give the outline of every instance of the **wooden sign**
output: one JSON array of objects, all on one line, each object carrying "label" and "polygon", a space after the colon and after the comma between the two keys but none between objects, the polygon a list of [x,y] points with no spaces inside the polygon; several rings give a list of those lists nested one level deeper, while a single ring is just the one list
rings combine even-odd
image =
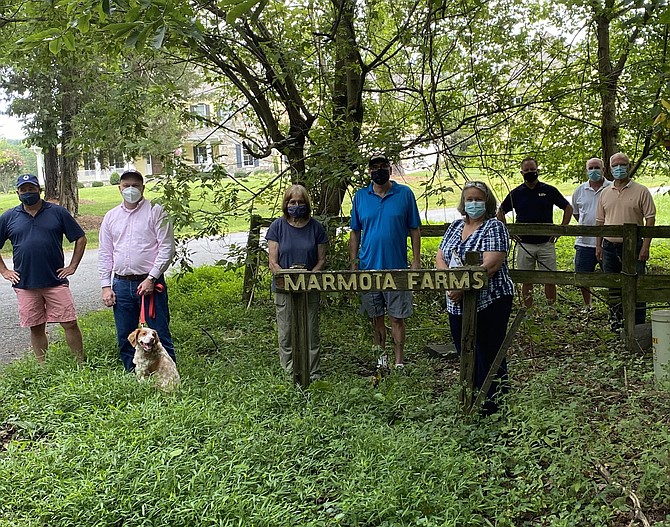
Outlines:
[{"label": "wooden sign", "polygon": [[278,273],[276,282],[277,291],[292,293],[309,291],[336,292],[400,291],[405,290],[417,291],[426,290],[478,290],[484,288],[487,284],[487,271],[480,267],[462,267],[445,270],[430,269],[414,270],[407,269],[403,270],[373,271],[333,271],[309,272],[302,270],[284,270]]}]

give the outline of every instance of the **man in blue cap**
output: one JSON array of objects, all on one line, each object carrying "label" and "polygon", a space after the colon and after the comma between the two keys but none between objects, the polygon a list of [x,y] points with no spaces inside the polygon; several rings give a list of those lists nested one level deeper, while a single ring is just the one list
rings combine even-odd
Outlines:
[{"label": "man in blue cap", "polygon": [[[63,327],[66,341],[73,354],[80,363],[84,361],[82,335],[78,325],[74,302],[67,277],[74,274],[83,256],[87,240],[83,230],[66,209],[41,199],[41,189],[36,175],[26,174],[18,177],[16,186],[20,205],[8,210],[0,216],[0,250],[7,239],[11,241],[13,252],[13,269],[9,269],[0,255],[0,275],[11,283],[17,295],[19,311],[19,320],[21,327],[29,327],[31,332],[31,343],[37,360],[43,364],[48,346],[46,322],[58,322]],[[71,242],[75,242],[74,251],[69,265],[64,266],[63,235]]]}]

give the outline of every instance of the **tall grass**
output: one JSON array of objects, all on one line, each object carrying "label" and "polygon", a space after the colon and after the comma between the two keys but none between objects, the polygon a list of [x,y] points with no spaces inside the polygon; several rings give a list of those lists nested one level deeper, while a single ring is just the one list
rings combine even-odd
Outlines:
[{"label": "tall grass", "polygon": [[[651,356],[623,352],[604,328],[604,310],[587,319],[577,314],[577,294],[569,290],[558,309],[561,316],[547,325],[540,310],[525,323],[511,351],[510,365],[513,387],[504,412],[490,418],[465,419],[459,410],[456,364],[428,358],[423,349],[427,341],[449,341],[441,294],[417,294],[416,312],[408,324],[408,374],[387,376],[376,389],[369,378],[373,361],[368,322],[358,315],[356,297],[327,295],[322,315],[323,379],[304,391],[294,386],[278,366],[272,301],[264,284],[249,310],[240,303],[241,281],[238,272],[205,267],[170,284],[170,298],[182,386],[174,395],[165,395],[123,373],[117,355],[111,312],[94,313],[82,321],[88,363],[78,370],[61,343],[54,346],[44,368],[27,358],[0,371],[0,527],[51,526],[339,526],[522,526],[627,525],[631,520],[630,505],[618,483],[634,491],[648,517],[658,525],[670,525],[670,467],[669,397],[651,381]],[[611,484],[598,475],[597,463],[609,465]]]}]

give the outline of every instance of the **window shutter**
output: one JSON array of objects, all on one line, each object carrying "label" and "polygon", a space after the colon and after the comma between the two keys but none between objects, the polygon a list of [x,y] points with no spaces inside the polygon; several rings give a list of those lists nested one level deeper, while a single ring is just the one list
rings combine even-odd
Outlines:
[{"label": "window shutter", "polygon": [[235,145],[236,149],[236,159],[237,167],[240,168],[242,167],[243,158],[242,155],[242,147],[239,143]]}]

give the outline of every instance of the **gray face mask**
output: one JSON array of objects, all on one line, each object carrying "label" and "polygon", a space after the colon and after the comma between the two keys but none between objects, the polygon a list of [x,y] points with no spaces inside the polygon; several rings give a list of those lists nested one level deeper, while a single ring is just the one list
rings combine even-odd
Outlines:
[{"label": "gray face mask", "polygon": [[134,187],[128,187],[123,189],[121,193],[124,200],[125,201],[132,204],[139,202],[142,197],[142,194],[140,190]]}]

